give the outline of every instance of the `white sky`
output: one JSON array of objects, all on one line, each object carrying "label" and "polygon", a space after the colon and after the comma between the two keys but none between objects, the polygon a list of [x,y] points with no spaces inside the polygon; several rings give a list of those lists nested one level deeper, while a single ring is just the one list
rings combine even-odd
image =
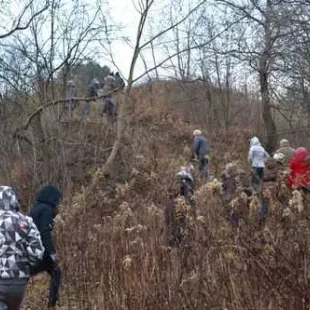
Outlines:
[{"label": "white sky", "polygon": [[[113,22],[120,23],[123,27],[120,32],[124,37],[128,37],[133,44],[135,37],[136,32],[139,19],[139,15],[134,6],[132,0],[109,0],[110,15],[113,21]],[[127,78],[129,74],[130,63],[132,58],[133,53],[133,49],[125,42],[121,40],[113,42],[111,46],[115,62],[120,69],[122,74]],[[137,72],[143,70],[142,68],[137,68]]]},{"label": "white sky", "polygon": [[[129,77],[129,71],[134,49],[133,49],[136,39],[138,26],[140,15],[137,11],[134,3],[138,4],[138,0],[108,0],[109,10],[109,14],[112,21],[123,26],[119,33],[121,35],[128,38],[130,42],[126,42],[121,39],[113,42],[111,47],[113,54],[114,60],[125,78]],[[152,16],[161,17],[157,14],[163,12],[163,7],[168,4],[166,0],[155,1],[155,2],[151,10],[146,24],[144,29],[142,43],[151,36],[150,28],[152,27],[152,32],[156,33],[164,28],[156,29],[157,28],[156,24],[150,23]],[[134,70],[134,77],[140,76],[141,74],[145,72],[145,67],[141,59],[139,58]],[[143,54],[147,62],[149,68],[154,65],[151,53],[144,50]],[[156,59],[158,60],[164,56],[160,50],[156,50]],[[114,66],[111,64],[113,70]]]}]

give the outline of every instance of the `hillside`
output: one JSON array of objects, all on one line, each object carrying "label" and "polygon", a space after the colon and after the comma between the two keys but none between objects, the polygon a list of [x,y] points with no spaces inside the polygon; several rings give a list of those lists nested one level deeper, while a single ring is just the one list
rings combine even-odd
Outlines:
[{"label": "hillside", "polygon": [[[237,92],[231,95],[228,118],[225,104],[219,104],[223,94],[217,94],[213,88],[209,93],[204,85],[156,82],[133,89],[132,96],[133,105],[127,115],[128,125],[112,170],[103,176],[99,169],[105,161],[114,139],[115,130],[107,131],[107,125],[95,121],[83,122],[78,119],[73,122],[54,122],[52,109],[45,112],[44,127],[51,139],[48,145],[47,157],[38,158],[34,168],[30,147],[23,143],[22,153],[29,155],[14,159],[14,168],[9,180],[20,188],[23,200],[31,202],[36,189],[41,182],[54,182],[63,188],[65,198],[56,221],[56,235],[60,264],[64,272],[60,306],[62,310],[130,309],[309,309],[308,287],[309,229],[308,209],[299,214],[292,206],[290,215],[283,217],[283,210],[288,207],[289,195],[283,201],[272,201],[271,212],[264,226],[258,226],[255,214],[257,203],[254,198],[248,210],[243,195],[237,196],[233,204],[223,205],[220,194],[220,184],[216,180],[207,184],[198,183],[196,197],[198,217],[186,219],[188,229],[184,245],[178,249],[168,249],[165,220],[165,209],[169,202],[169,194],[176,191],[174,176],[179,167],[189,162],[189,150],[192,131],[200,127],[210,140],[212,150],[210,170],[217,179],[227,163],[238,160],[238,166],[249,173],[246,161],[249,137],[256,132],[255,109],[243,95]],[[47,278],[39,277],[30,281],[25,306],[32,310],[43,309],[46,304]],[[236,209],[244,213],[244,220],[238,228],[232,226],[229,219],[231,212]],[[95,184],[90,192],[87,188],[90,183]]]}]

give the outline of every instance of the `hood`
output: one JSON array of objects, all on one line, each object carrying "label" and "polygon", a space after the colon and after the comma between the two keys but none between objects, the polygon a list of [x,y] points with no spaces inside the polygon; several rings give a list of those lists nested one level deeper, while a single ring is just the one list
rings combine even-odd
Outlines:
[{"label": "hood", "polygon": [[0,186],[0,210],[11,211],[15,211],[15,212],[19,211],[20,206],[17,196],[11,187],[5,186]]},{"label": "hood", "polygon": [[288,140],[286,139],[282,139],[280,142],[280,146],[281,148],[285,147],[289,147],[290,145]]},{"label": "hood", "polygon": [[253,137],[250,141],[250,145],[251,147],[254,146],[260,146],[261,144],[258,138],[257,137]]},{"label": "hood", "polygon": [[302,147],[298,148],[297,148],[294,155],[293,160],[295,162],[300,163],[304,161],[309,155],[309,153],[306,148]]},{"label": "hood", "polygon": [[42,188],[38,195],[36,199],[36,201],[43,203],[45,203],[54,207],[56,207],[60,202],[62,198],[62,196],[60,192],[56,187],[52,186],[46,186]]}]

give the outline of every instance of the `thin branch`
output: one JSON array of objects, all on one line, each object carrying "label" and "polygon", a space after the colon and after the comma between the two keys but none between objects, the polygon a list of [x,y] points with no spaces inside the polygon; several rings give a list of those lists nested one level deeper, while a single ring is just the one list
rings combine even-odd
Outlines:
[{"label": "thin branch", "polygon": [[26,30],[30,25],[34,19],[46,10],[48,9],[49,5],[49,1],[46,1],[46,3],[44,7],[40,10],[33,14],[26,24],[27,25],[21,26],[21,22],[24,15],[27,10],[33,2],[32,0],[26,7],[23,11],[21,15],[19,16],[18,21],[16,26],[8,32],[3,34],[0,34],[0,39],[2,39],[11,35],[17,31]]}]

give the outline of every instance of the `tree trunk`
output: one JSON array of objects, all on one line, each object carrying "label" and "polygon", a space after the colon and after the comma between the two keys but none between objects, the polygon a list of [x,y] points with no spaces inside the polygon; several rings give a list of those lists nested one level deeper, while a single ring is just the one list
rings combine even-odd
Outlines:
[{"label": "tree trunk", "polygon": [[268,74],[265,70],[261,70],[260,73],[260,90],[261,94],[262,102],[263,113],[262,114],[267,136],[266,143],[266,149],[270,152],[274,151],[276,147],[277,142],[277,138],[276,133],[277,135],[276,125],[274,120],[271,114],[270,100],[269,89],[268,78]]}]

